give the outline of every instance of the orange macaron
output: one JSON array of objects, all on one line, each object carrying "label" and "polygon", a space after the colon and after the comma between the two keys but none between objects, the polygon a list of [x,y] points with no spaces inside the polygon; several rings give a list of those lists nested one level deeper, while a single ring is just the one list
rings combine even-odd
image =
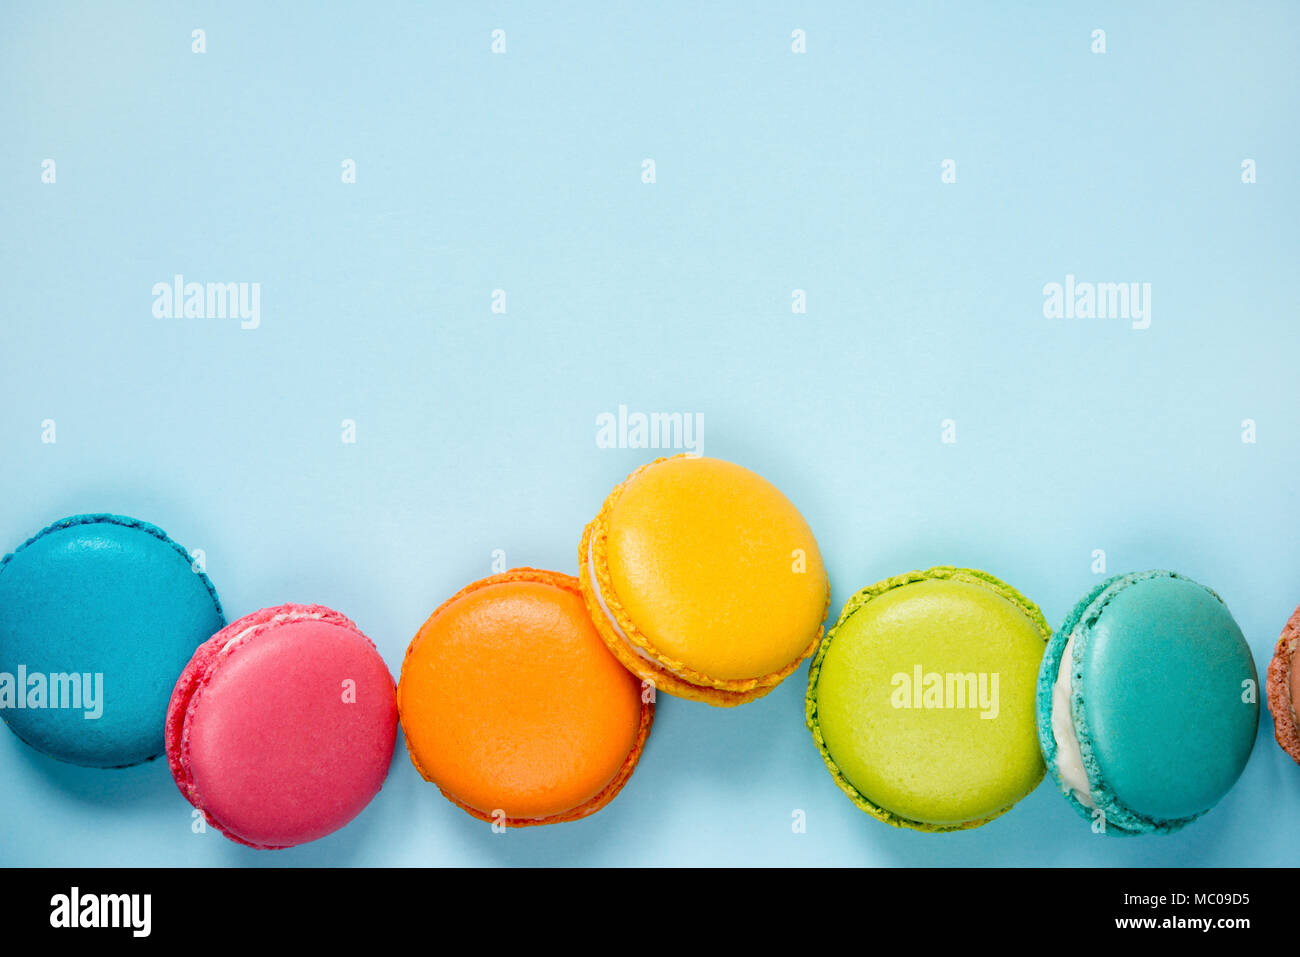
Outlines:
[{"label": "orange macaron", "polygon": [[513,827],[575,821],[605,807],[624,786],[641,756],[653,719],[653,692],[619,664],[596,633],[575,578],[555,572],[520,568],[469,584],[437,608],[410,643],[402,667],[397,696],[399,714],[412,762],[448,799],[476,818]]}]

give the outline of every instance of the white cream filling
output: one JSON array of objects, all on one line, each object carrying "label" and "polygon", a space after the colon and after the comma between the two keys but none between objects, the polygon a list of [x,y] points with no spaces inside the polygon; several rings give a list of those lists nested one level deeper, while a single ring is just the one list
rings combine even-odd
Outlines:
[{"label": "white cream filling", "polygon": [[1089,807],[1097,806],[1090,792],[1090,785],[1081,754],[1081,750],[1070,707],[1073,636],[1072,634],[1064,647],[1052,693],[1051,726],[1057,749],[1056,764],[1058,774],[1062,782],[1074,795],[1079,802]]},{"label": "white cream filling", "polygon": [[225,654],[253,631],[268,625],[278,624],[287,621],[310,620],[320,620],[325,616],[320,612],[306,614],[299,612],[285,612],[273,616],[268,620],[258,622],[245,628],[224,643],[218,654]]},{"label": "white cream filling", "polygon": [[594,534],[589,538],[587,558],[589,578],[599,606],[605,618],[625,646],[646,661],[675,675],[681,677],[678,671],[669,667],[651,656],[628,638],[609,609],[602,594],[599,580],[596,574],[594,559]]}]

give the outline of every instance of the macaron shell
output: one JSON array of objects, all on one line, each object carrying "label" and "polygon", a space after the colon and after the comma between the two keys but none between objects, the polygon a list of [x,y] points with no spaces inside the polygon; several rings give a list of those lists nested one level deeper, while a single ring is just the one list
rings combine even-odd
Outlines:
[{"label": "macaron shell", "polygon": [[1257,688],[1257,676],[1248,645],[1224,604],[1213,591],[1173,572],[1155,571],[1117,577],[1090,603],[1077,625],[1071,707],[1084,765],[1109,829],[1174,831],[1213,807],[1235,783],[1249,757],[1257,730],[1258,702],[1247,688]]},{"label": "macaron shell", "polygon": [[194,569],[186,550],[153,525],[128,517],[98,514],[72,517],[47,527],[0,563],[0,671],[15,675],[21,664],[29,674],[74,673],[85,676],[102,675],[102,715],[89,719],[81,708],[3,709],[4,720],[24,742],[53,757],[87,767],[129,766],[157,756],[164,751],[163,726],[172,686],[196,648],[226,623],[208,576]]},{"label": "macaron shell", "polygon": [[[1078,800],[1062,779],[1057,762],[1058,748],[1052,727],[1053,694],[1066,644],[1080,621],[1096,599],[1117,579],[1113,578],[1099,583],[1075,604],[1058,631],[1052,636],[1040,667],[1036,698],[1036,715],[1040,746],[1048,772],[1056,786],[1079,815],[1091,823],[1097,823],[1097,809],[1086,805]],[[1115,836],[1132,836],[1154,830],[1153,822],[1139,820],[1130,816],[1123,819],[1130,826],[1124,827],[1118,819],[1105,821],[1105,833]],[[1076,670],[1079,647],[1076,646],[1070,667]],[[1088,771],[1090,778],[1095,772],[1095,768]]]},{"label": "macaron shell", "polygon": [[1300,643],[1300,608],[1297,608],[1284,627],[1267,670],[1266,694],[1268,706],[1274,721],[1275,737],[1280,747],[1300,764],[1300,730],[1297,726],[1294,703],[1297,699],[1297,686],[1300,670],[1293,667],[1294,654]]},{"label": "macaron shell", "polygon": [[392,759],[397,727],[393,680],[374,646],[347,618],[320,606],[282,606],[257,612],[231,625],[200,649],[176,686],[167,720],[168,758],[179,788],[213,825],[235,841],[262,848],[290,847],[323,837],[350,822],[380,790]]},{"label": "macaron shell", "polygon": [[[633,650],[605,616],[601,604],[604,595],[612,595],[607,566],[597,563],[596,578],[592,577],[589,558],[597,532],[597,521],[585,527],[579,550],[581,572],[579,576],[580,589],[597,632],[608,650],[623,667],[659,692],[720,707],[733,707],[761,698],[798,667],[802,660],[795,662],[778,674],[747,682],[719,682],[697,673],[691,673],[692,682],[676,675],[657,661]],[[635,634],[635,628],[624,617],[622,625],[624,635]],[[718,685],[743,687],[747,690],[729,690]]]},{"label": "macaron shell", "polygon": [[653,717],[653,704],[643,698],[640,682],[611,656],[597,635],[573,577],[532,569],[518,569],[474,583],[456,594],[436,610],[409,646],[399,686],[399,708],[411,758],[422,776],[438,785],[448,798],[477,818],[524,826],[572,820],[589,815],[611,801],[626,782],[640,757]]},{"label": "macaron shell", "polygon": [[[828,577],[814,536],[799,512],[774,485],[748,469],[723,460],[677,456],[644,465],[612,492],[601,511],[585,532],[580,559],[584,592],[602,637],[624,664],[670,693],[718,704],[737,704],[766,694],[817,649],[829,601]],[[595,596],[597,590],[626,639],[609,623]]]},{"label": "macaron shell", "polygon": [[[1038,608],[1004,582],[975,570],[940,567],[893,578],[864,589],[852,598],[813,662],[806,705],[809,728],[836,783],[862,809],[891,825],[929,831],[945,831],[979,826],[1004,812],[1036,787],[1045,773],[1035,730],[1034,697],[1038,668],[1049,629]],[[996,711],[991,707],[939,708],[898,707],[896,675],[911,687],[917,665],[928,673],[984,675],[988,692],[993,674],[998,680]]]}]

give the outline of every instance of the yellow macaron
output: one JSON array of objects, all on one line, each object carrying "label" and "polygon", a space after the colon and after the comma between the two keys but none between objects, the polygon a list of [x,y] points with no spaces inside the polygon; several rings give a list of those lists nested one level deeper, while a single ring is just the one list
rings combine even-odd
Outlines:
[{"label": "yellow macaron", "polygon": [[601,638],[625,667],[668,694],[722,706],[735,706],[766,695],[817,649],[829,603],[828,578],[815,538],[802,515],[777,487],[749,469],[720,459],[679,456],[654,461],[636,470],[608,496],[598,515],[584,530],[579,554],[581,589]]}]

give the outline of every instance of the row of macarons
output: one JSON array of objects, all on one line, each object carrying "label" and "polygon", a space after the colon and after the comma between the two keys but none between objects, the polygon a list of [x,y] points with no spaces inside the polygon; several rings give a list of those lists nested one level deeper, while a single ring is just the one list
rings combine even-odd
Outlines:
[{"label": "row of macarons", "polygon": [[[50,757],[92,767],[123,767],[165,754],[179,790],[212,826],[239,843],[265,848],[290,847],[331,833],[359,814],[381,788],[392,759],[399,720],[413,764],[448,799],[478,819],[512,827],[568,822],[597,812],[617,795],[635,770],[652,727],[657,692],[728,707],[765,696],[811,656],[805,707],[807,727],[835,783],[860,809],[892,825],[933,832],[976,827],[1004,813],[1050,774],[1070,803],[1099,833],[1171,833],[1208,811],[1233,786],[1251,753],[1259,716],[1257,673],[1240,629],[1216,593],[1177,573],[1158,571],[1116,576],[1085,594],[1054,635],[1038,606],[1010,585],[982,571],[942,566],[886,579],[854,594],[823,639],[830,587],[817,542],[799,511],[775,485],[744,467],[717,459],[679,456],[645,464],[615,488],[581,536],[577,576],[523,567],[471,583],[439,605],[410,642],[396,683],[371,640],[349,619],[325,606],[289,604],[261,610],[228,623],[210,578],[186,550],[154,525],[117,515],[82,515],[49,525],[0,562],[0,713],[19,738]],[[1300,634],[1300,611],[1285,628],[1268,671],[1267,696],[1280,744],[1300,762],[1292,660]]]}]

